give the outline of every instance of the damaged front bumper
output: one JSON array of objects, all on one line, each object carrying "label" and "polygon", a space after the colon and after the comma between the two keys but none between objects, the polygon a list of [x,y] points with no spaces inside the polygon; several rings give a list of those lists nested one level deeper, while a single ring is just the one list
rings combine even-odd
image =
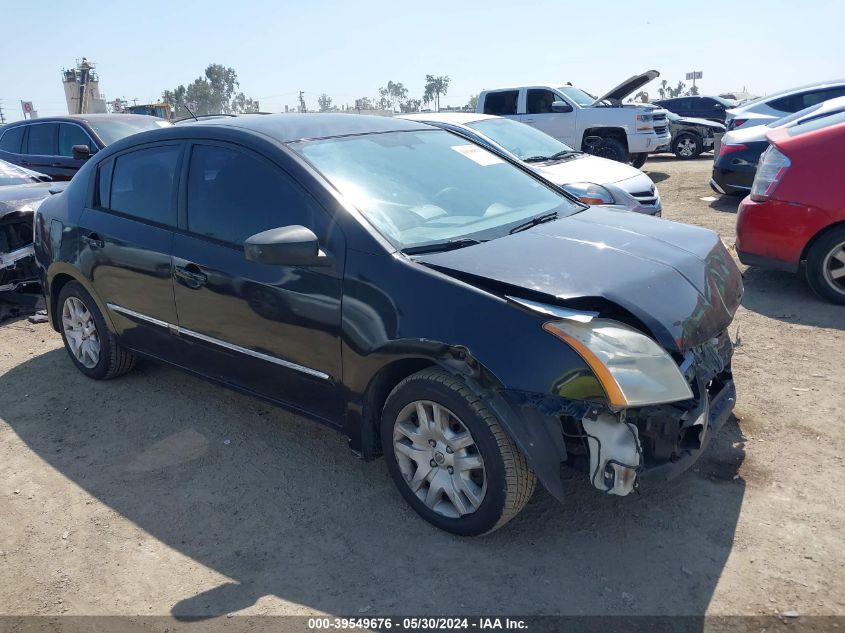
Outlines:
[{"label": "damaged front bumper", "polygon": [[730,367],[733,346],[726,331],[711,340],[687,352],[680,366],[695,397],[681,402],[617,410],[587,402],[568,400],[551,395],[504,391],[501,395],[528,433],[516,434],[517,441],[543,484],[553,495],[562,500],[563,490],[559,467],[564,464],[585,472],[594,487],[609,494],[624,496],[636,489],[641,482],[672,479],[688,469],[698,460],[712,439],[730,417],[736,401],[736,391]]},{"label": "damaged front bumper", "polygon": [[38,283],[38,278],[35,268],[33,244],[29,244],[8,253],[0,253],[0,292],[14,291],[29,284]]}]

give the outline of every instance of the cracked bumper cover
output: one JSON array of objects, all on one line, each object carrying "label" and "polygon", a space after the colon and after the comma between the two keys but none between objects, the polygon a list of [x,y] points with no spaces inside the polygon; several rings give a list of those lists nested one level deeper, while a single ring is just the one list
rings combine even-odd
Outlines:
[{"label": "cracked bumper cover", "polygon": [[[697,461],[712,439],[730,417],[736,401],[736,388],[728,367],[714,377],[697,377],[699,396],[691,403],[646,407],[627,411],[627,422],[637,426],[644,462],[637,479],[641,482],[672,479],[687,470]],[[579,457],[589,458],[589,451],[579,454],[577,442],[573,443],[572,436],[586,415],[600,411],[600,407],[590,402],[565,399],[551,395],[504,390],[497,393],[494,402],[488,402],[503,421],[542,483],[553,496],[562,502],[564,495],[560,468],[563,463],[577,462]],[[567,422],[573,426],[567,432]]]}]

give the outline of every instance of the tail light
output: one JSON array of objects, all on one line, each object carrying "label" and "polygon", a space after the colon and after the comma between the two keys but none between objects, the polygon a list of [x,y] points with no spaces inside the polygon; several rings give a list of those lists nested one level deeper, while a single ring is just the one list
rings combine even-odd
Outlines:
[{"label": "tail light", "polygon": [[763,154],[754,179],[750,196],[753,201],[762,202],[770,199],[785,174],[791,165],[789,158],[781,152],[772,144]]},{"label": "tail light", "polygon": [[719,150],[719,157],[721,157],[731,153],[747,149],[747,145],[741,144],[721,143]]},{"label": "tail light", "polygon": [[747,119],[733,119],[729,122],[728,129],[728,130],[732,130],[742,126],[744,124],[749,120]]}]

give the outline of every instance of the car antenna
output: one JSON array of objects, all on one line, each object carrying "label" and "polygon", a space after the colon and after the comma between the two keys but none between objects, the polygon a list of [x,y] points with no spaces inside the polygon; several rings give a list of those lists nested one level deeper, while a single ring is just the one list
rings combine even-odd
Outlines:
[{"label": "car antenna", "polygon": [[186,104],[183,104],[183,106],[188,112],[194,120],[198,122],[198,118],[197,117]]}]

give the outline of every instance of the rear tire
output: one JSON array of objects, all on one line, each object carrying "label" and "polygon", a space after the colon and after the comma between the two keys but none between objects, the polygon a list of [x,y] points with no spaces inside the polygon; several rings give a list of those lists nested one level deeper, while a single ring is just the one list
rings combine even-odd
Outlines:
[{"label": "rear tire", "polygon": [[136,356],[122,347],[108,327],[95,301],[79,282],[70,282],[63,286],[57,301],[58,318],[62,337],[68,355],[79,371],[91,378],[101,380],[111,379],[126,373],[135,366]]},{"label": "rear tire", "polygon": [[805,272],[808,284],[822,298],[837,304],[845,304],[845,225],[830,231],[817,240],[808,253]]},{"label": "rear tire", "polygon": [[428,368],[406,378],[389,395],[382,414],[381,440],[390,475],[407,503],[424,519],[438,528],[462,536],[475,536],[491,532],[501,527],[520,512],[532,495],[536,484],[536,476],[497,418],[483,403],[481,397],[460,378],[437,368]]}]

